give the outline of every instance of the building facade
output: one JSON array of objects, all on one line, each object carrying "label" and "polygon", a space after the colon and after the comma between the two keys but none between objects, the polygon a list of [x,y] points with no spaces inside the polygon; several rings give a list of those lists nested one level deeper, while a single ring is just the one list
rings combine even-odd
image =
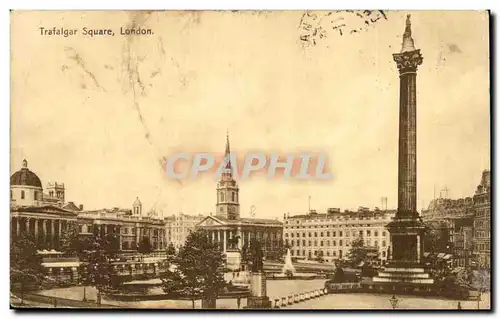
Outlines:
[{"label": "building facade", "polygon": [[440,254],[438,253],[451,254],[453,257],[453,265],[457,267],[465,267],[469,266],[473,259],[471,258],[473,235],[474,202],[471,197],[456,199],[438,198],[431,201],[428,208],[422,211],[422,218],[428,228],[428,232],[429,236],[424,240],[427,244],[423,247],[428,254]]},{"label": "building facade", "polygon": [[141,210],[135,210],[114,208],[112,209],[105,209],[79,212],[77,220],[80,235],[85,236],[92,236],[96,234],[103,236],[110,234],[115,234],[118,238],[121,251],[126,252],[132,252],[137,250],[141,241],[147,238],[153,251],[162,250],[166,249],[165,234],[165,221],[141,215]]},{"label": "building facade", "polygon": [[187,237],[205,217],[205,216],[201,214],[195,215],[191,215],[182,213],[178,213],[180,214],[170,216],[164,218],[165,224],[165,231],[166,241],[169,245],[171,244],[177,249],[184,245]]},{"label": "building facade", "polygon": [[475,210],[474,223],[474,254],[480,267],[489,268],[491,267],[491,179],[489,170],[483,171],[481,181],[476,190],[474,197],[474,206]]},{"label": "building facade", "polygon": [[327,213],[318,213],[313,209],[307,214],[285,216],[284,223],[284,240],[290,247],[291,255],[297,259],[314,260],[320,256],[324,261],[329,262],[346,259],[351,247],[351,243],[358,238],[363,238],[364,245],[378,251],[378,259],[382,265],[388,258],[388,249],[391,245],[389,232],[385,229],[385,225],[395,216],[395,210],[371,210],[362,207],[355,211],[346,210],[342,212],[335,208],[328,209]]},{"label": "building facade", "polygon": [[88,236],[94,234],[105,235],[109,233],[114,233],[118,235],[120,242],[120,248],[125,251],[136,250],[140,240],[145,237],[149,238],[153,250],[161,250],[166,248],[165,235],[165,222],[157,218],[143,216],[142,205],[138,197],[133,204],[133,210],[115,208],[90,211],[84,211],[82,205],[78,206],[71,202],[65,202],[65,189],[63,183],[48,183],[47,193],[44,193],[41,180],[35,173],[28,169],[28,162],[24,159],[21,169],[13,174],[10,179],[11,187],[10,193],[11,227],[11,238],[14,240],[20,236],[28,234],[34,238],[40,250],[56,250],[60,248],[62,234],[71,227],[77,227],[81,236]]},{"label": "building facade", "polygon": [[[453,255],[453,266],[460,267],[478,266],[490,268],[490,224],[491,204],[490,191],[491,187],[490,180],[490,170],[485,170],[482,175],[481,181],[477,188],[474,196],[459,199],[439,198],[433,200],[427,209],[422,211],[422,218],[429,228],[434,230],[433,236],[437,238],[440,242],[435,245],[433,253],[449,253]],[[425,250],[429,253],[429,247]],[[436,232],[440,232],[436,237]]]},{"label": "building facade", "polygon": [[209,232],[209,238],[220,246],[221,251],[225,253],[229,250],[237,250],[241,251],[250,244],[253,239],[258,239],[261,243],[263,253],[265,258],[277,258],[281,252],[283,242],[282,238],[283,232],[283,225],[281,221],[270,219],[244,218],[240,218],[239,189],[237,182],[234,180],[230,157],[230,149],[229,138],[227,138],[226,144],[225,157],[226,165],[216,189],[216,212],[215,216],[207,216],[196,226]]}]

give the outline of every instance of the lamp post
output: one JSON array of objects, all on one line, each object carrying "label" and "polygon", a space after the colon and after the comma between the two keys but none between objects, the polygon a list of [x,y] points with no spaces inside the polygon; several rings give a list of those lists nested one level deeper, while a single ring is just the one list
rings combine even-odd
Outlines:
[{"label": "lamp post", "polygon": [[395,310],[397,307],[398,301],[399,301],[395,296],[394,294],[391,299],[390,297],[390,302],[393,309]]}]

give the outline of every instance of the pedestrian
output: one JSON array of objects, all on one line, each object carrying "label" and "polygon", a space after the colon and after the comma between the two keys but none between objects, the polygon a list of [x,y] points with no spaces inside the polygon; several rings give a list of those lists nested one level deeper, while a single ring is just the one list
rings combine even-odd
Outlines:
[{"label": "pedestrian", "polygon": [[457,309],[460,310],[462,309],[461,303],[459,302],[458,301]]},{"label": "pedestrian", "polygon": [[240,309],[241,301],[241,300],[238,296],[237,301],[237,308]]}]

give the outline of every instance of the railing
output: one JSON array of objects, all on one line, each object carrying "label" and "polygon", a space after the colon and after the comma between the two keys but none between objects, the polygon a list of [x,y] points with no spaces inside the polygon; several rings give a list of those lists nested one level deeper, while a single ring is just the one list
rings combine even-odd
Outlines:
[{"label": "railing", "polygon": [[275,302],[274,308],[278,309],[287,307],[287,306],[306,301],[307,300],[314,299],[324,295],[328,294],[328,290],[326,288],[318,289],[306,292],[297,293],[286,296],[279,298],[274,298],[274,304]]}]

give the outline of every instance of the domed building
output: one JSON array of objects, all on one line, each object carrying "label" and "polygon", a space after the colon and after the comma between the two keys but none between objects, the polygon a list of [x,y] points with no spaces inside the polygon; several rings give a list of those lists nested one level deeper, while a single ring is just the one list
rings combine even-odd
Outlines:
[{"label": "domed building", "polygon": [[22,163],[22,168],[18,171],[11,175],[10,181],[11,187],[10,198],[11,206],[44,206],[48,205],[62,207],[65,202],[65,192],[64,183],[47,183],[47,193],[43,192],[42,182],[38,176],[28,168],[28,163],[25,158]]},{"label": "domed building", "polygon": [[41,180],[34,172],[29,169],[26,158],[22,163],[22,168],[11,175],[10,181],[11,231],[12,239],[27,233],[33,236],[40,248],[58,248],[61,234],[72,224],[76,224],[77,220],[77,212],[66,208],[64,205],[64,184],[60,183],[48,183],[47,189],[50,194],[44,194]]},{"label": "domed building", "polygon": [[25,158],[22,163],[22,168],[11,176],[10,181],[11,186],[10,195],[11,204],[15,205],[26,206],[40,206],[42,202],[43,198],[43,191],[42,184],[40,179],[35,173],[28,169],[28,163]]}]

